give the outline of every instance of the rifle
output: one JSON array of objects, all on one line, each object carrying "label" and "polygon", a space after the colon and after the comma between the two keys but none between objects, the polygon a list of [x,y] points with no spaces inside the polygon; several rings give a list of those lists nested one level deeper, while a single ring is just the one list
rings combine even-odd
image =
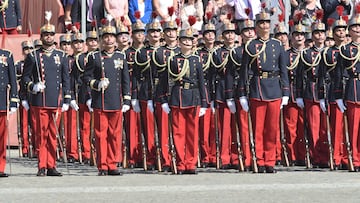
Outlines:
[{"label": "rifle", "polygon": [[346,145],[348,156],[348,163],[349,171],[352,172],[354,171],[353,159],[352,155],[352,151],[350,141],[348,130],[348,124],[346,112],[344,112],[343,115],[344,124],[345,138]]},{"label": "rifle", "polygon": [[90,132],[90,166],[96,166],[96,155],[94,143],[95,142],[94,131],[94,113],[91,113],[91,122],[90,127],[91,131]]},{"label": "rifle", "polygon": [[19,151],[19,156],[20,158],[23,157],[22,149],[23,147],[23,138],[21,134],[21,126],[20,121],[21,123],[20,119],[21,121],[20,117],[21,113],[20,115],[20,110],[18,110],[17,113],[17,129],[18,139],[19,147],[18,145]]},{"label": "rifle", "polygon": [[143,165],[144,171],[147,171],[147,152],[146,141],[145,139],[143,126],[142,124],[141,113],[139,113],[139,118],[140,122],[139,123],[140,127],[139,130],[140,128],[141,143],[142,151]]},{"label": "rifle", "polygon": [[[77,137],[78,151],[79,161],[81,165],[83,163],[82,158],[82,142],[80,132],[80,128],[79,115],[79,111],[76,111],[76,121]],[[77,104],[79,100],[78,97],[78,90],[79,90],[77,82],[75,81],[76,82],[75,87],[76,102]]]},{"label": "rifle", "polygon": [[28,128],[28,135],[29,149],[29,157],[30,159],[33,158],[33,152],[32,137],[31,126],[29,123]]},{"label": "rifle", "polygon": [[329,158],[330,170],[334,170],[334,163],[333,150],[331,136],[330,126],[329,115],[327,101],[326,96],[327,96],[326,92],[327,90],[326,85],[328,84],[324,83],[324,96],[326,109],[325,113],[326,117],[326,124],[327,136],[329,152]]},{"label": "rifle", "polygon": [[7,98],[6,102],[7,100],[6,112],[7,110],[6,115],[6,126],[8,142],[8,157],[10,176],[12,173],[12,169],[11,165],[12,167],[11,160],[11,154],[10,147],[11,149],[10,142],[9,125],[9,121],[10,117],[9,119],[10,114],[9,116],[10,100],[10,86],[8,83],[7,88],[7,94],[6,96]]},{"label": "rifle", "polygon": [[128,146],[127,139],[126,135],[127,137],[125,130],[125,125],[124,118],[125,114],[123,114],[122,119],[122,127],[123,125],[122,132],[122,136],[123,152],[123,160],[122,162],[123,168],[128,168]]},{"label": "rifle", "polygon": [[280,112],[280,129],[281,143],[283,155],[284,156],[285,166],[288,167],[290,166],[288,156],[286,145],[286,139],[284,131],[284,124],[283,109],[281,109]]},{"label": "rifle", "polygon": [[171,124],[172,119],[171,114],[170,112],[168,116],[169,123],[168,121],[169,129],[169,140],[170,148],[171,160],[173,169],[173,173],[176,174],[177,174],[177,170],[176,157],[176,152],[174,144],[172,129]]},{"label": "rifle", "polygon": [[[58,119],[59,111],[56,111],[55,116],[53,113],[52,115],[55,128],[56,132],[56,138],[57,138],[59,143],[60,149],[62,152],[63,160],[68,173],[69,173],[67,157],[66,152],[66,148],[65,139],[61,139],[65,137],[60,137],[57,124],[56,120]],[[63,116],[61,116],[61,120],[63,120]]]},{"label": "rifle", "polygon": [[241,149],[241,144],[239,130],[237,120],[238,122],[237,115],[238,114],[234,115],[235,119],[236,134],[237,146],[238,155],[239,163],[239,170],[240,172],[244,172],[244,168],[243,157],[242,155],[243,153]]},{"label": "rifle", "polygon": [[218,109],[219,108],[215,107],[214,118],[215,116],[215,136],[216,152],[216,169],[220,169],[220,142],[218,126]]},{"label": "rifle", "polygon": [[[253,132],[251,116],[250,109],[250,102],[248,103],[249,107],[249,112],[247,112],[248,116],[248,127],[250,143],[250,147],[252,156],[253,166],[253,171],[254,173],[258,173],[257,159],[256,157],[255,142]],[[250,79],[249,77],[246,85],[246,89],[247,95],[250,95],[250,91],[249,89],[250,83]]]},{"label": "rifle", "polygon": [[310,147],[309,145],[310,145],[308,137],[307,128],[308,130],[307,126],[306,117],[306,109],[304,106],[303,111],[303,115],[304,129],[304,133],[305,149],[306,153],[305,156],[306,168],[309,169],[311,168],[310,151]]}]

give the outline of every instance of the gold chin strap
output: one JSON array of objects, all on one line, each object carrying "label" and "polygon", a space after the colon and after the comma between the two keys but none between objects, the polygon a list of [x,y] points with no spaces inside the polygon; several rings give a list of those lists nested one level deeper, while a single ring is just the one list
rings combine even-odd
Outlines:
[{"label": "gold chin strap", "polygon": [[3,0],[5,1],[1,1],[0,10],[0,12],[4,11],[8,8],[8,4],[9,0]]},{"label": "gold chin strap", "polygon": [[169,74],[174,77],[173,81],[178,81],[182,79],[184,77],[182,76],[188,75],[190,74],[190,70],[188,57],[185,57],[184,62],[182,66],[182,68],[179,74],[173,73],[171,70],[170,59],[171,61],[173,57],[169,57],[168,68]]}]

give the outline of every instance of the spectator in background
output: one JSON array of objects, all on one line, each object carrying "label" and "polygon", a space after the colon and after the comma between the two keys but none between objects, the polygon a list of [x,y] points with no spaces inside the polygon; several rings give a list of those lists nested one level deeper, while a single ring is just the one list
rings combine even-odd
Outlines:
[{"label": "spectator in background", "polygon": [[[238,28],[241,27],[240,26],[240,22],[244,21],[246,19],[255,20],[255,15],[259,13],[260,11],[260,0],[226,0],[227,5],[234,8],[234,23],[236,23]],[[246,14],[245,9],[246,9],[248,8],[251,10],[250,11],[249,15]],[[236,34],[240,34],[240,30],[238,29],[236,30]]]},{"label": "spectator in background", "polygon": [[216,30],[216,34],[217,36],[221,36],[222,34],[222,30],[224,23],[224,19],[226,22],[227,15],[228,13],[232,13],[232,9],[231,6],[227,5],[225,1],[226,0],[209,0],[205,10],[206,10],[206,14],[207,12],[211,12],[213,15],[212,22],[215,26]]},{"label": "spectator in background", "polygon": [[324,20],[328,19],[329,18],[335,19],[339,19],[339,16],[337,10],[337,6],[343,6],[344,9],[343,10],[342,15],[350,15],[351,7],[352,7],[350,3],[351,0],[320,0],[321,5],[324,10]]},{"label": "spectator in background", "polygon": [[62,0],[61,2],[63,6],[64,12],[64,22],[66,28],[66,25],[73,23],[72,22],[71,14],[72,6],[76,0]]},{"label": "spectator in background", "polygon": [[203,5],[202,0],[185,0],[182,8],[180,14],[181,14],[182,28],[182,29],[186,29],[189,27],[188,18],[190,16],[195,16],[197,21],[196,22],[192,27],[198,32],[199,31],[202,29],[204,13],[203,10]]},{"label": "spectator in background", "polygon": [[301,22],[303,25],[309,28],[310,28],[313,23],[315,22],[316,18],[316,11],[320,9],[321,9],[320,1],[318,4],[317,0],[305,0],[302,2],[297,2],[299,3],[298,7],[294,10],[293,19],[294,19],[294,23],[296,24],[298,23],[298,19],[296,17],[298,12],[302,13],[303,16]]},{"label": "spectator in background", "polygon": [[[169,21],[168,8],[170,7],[174,7],[175,12],[178,8],[178,0],[153,0],[153,6],[154,10],[157,14],[157,16],[156,20],[159,21],[163,21],[161,20],[168,21]],[[174,16],[173,14],[173,18],[176,18],[175,14]]]},{"label": "spectator in background", "polygon": [[0,16],[1,14],[0,21],[0,33],[14,34],[18,34],[22,29],[21,22],[22,24],[21,19],[22,19],[20,5],[19,0],[12,0],[8,1],[4,1],[9,3],[5,4],[2,0],[0,6]]},{"label": "spectator in background", "polygon": [[106,12],[112,16],[115,20],[118,20],[123,16],[125,20],[126,21],[122,23],[127,26],[132,24],[131,23],[130,20],[128,16],[129,8],[128,1],[122,0],[104,0],[104,4]]},{"label": "spectator in background", "polygon": [[[86,28],[87,32],[92,30],[91,22],[96,19],[95,18],[96,16],[97,24],[98,26],[102,26],[101,25],[100,21],[105,17],[104,14],[104,2],[101,0],[86,0]],[[73,24],[82,22],[81,21],[81,0],[74,0],[74,2],[72,6],[71,13],[72,22]]]},{"label": "spectator in background", "polygon": [[[267,2],[267,7],[271,13],[270,20],[271,18],[270,24],[271,34],[276,34],[273,32],[276,26],[280,24],[279,19],[279,15],[281,15],[284,17],[283,20],[284,24],[283,25],[285,26],[286,30],[289,30],[288,21],[289,23],[289,17],[291,14],[291,5],[290,1],[286,0],[269,0],[271,1]],[[265,2],[265,0],[262,0],[262,2]]]},{"label": "spectator in background", "polygon": [[134,15],[136,11],[140,11],[141,15],[140,14],[141,18],[140,19],[143,24],[146,24],[151,22],[152,6],[152,0],[129,0],[129,17],[131,21],[132,24],[136,22],[136,19]]}]

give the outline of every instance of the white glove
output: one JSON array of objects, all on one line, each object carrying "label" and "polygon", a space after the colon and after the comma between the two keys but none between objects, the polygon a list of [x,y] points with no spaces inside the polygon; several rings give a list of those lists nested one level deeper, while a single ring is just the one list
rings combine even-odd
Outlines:
[{"label": "white glove", "polygon": [[304,103],[303,98],[296,98],[296,103],[299,108],[303,109],[304,107]]},{"label": "white glove", "polygon": [[98,89],[101,89],[99,90],[104,89],[105,90],[108,86],[110,82],[109,82],[108,78],[103,78],[105,79],[101,79],[101,80],[98,84]]},{"label": "white glove", "polygon": [[200,108],[199,115],[199,117],[201,117],[205,115],[207,108]]},{"label": "white glove", "polygon": [[230,110],[230,111],[233,115],[236,111],[236,108],[235,103],[233,99],[227,99],[226,101],[227,105]]},{"label": "white glove", "polygon": [[130,108],[130,106],[126,104],[125,103],[122,107],[121,111],[124,113],[128,111]]},{"label": "white glove", "polygon": [[249,110],[248,100],[247,100],[246,96],[243,96],[239,98],[240,104],[242,108],[245,112],[248,112]]},{"label": "white glove", "polygon": [[77,105],[76,100],[71,100],[70,103],[71,108],[72,108],[76,111],[80,110],[79,109],[79,106]]},{"label": "white glove", "polygon": [[89,112],[93,112],[93,108],[91,107],[92,101],[92,99],[88,99],[86,102],[86,104],[89,110]]},{"label": "white glove", "polygon": [[150,112],[153,113],[154,111],[153,101],[152,100],[148,100],[147,102],[147,106]]},{"label": "white glove", "polygon": [[17,108],[15,107],[10,107],[9,115],[10,115],[16,112],[17,110]]},{"label": "white glove", "polygon": [[30,110],[28,109],[30,108],[27,100],[23,100],[22,99],[21,104],[26,111]]},{"label": "white glove", "polygon": [[163,110],[166,114],[169,114],[171,110],[168,104],[169,103],[164,103],[162,104],[161,105],[161,106]]},{"label": "white glove", "polygon": [[140,109],[139,100],[135,99],[133,99],[131,100],[131,104],[132,106],[134,111],[136,112],[140,112],[141,110]]},{"label": "white glove", "polygon": [[61,112],[65,112],[68,111],[69,107],[69,104],[64,103],[62,106],[61,111]]},{"label": "white glove", "polygon": [[214,112],[215,114],[215,105],[214,101],[211,101],[210,106],[213,114]]},{"label": "white glove", "polygon": [[280,107],[281,110],[283,107],[284,105],[285,107],[288,103],[289,97],[287,96],[283,96],[282,99]]},{"label": "white glove", "polygon": [[345,105],[344,104],[343,99],[336,99],[336,104],[337,102],[338,107],[343,114],[346,109],[347,109]]},{"label": "white glove", "polygon": [[33,92],[35,92],[35,93],[43,91],[46,87],[43,83],[40,82],[36,83],[33,87]]},{"label": "white glove", "polygon": [[327,111],[325,101],[325,99],[320,99],[319,103],[320,101],[320,106],[321,110],[325,113]]}]

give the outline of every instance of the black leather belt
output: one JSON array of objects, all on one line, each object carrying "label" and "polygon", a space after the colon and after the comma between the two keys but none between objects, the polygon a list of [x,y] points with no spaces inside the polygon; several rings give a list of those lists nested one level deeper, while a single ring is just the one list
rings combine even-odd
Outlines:
[{"label": "black leather belt", "polygon": [[198,88],[198,85],[196,84],[185,82],[181,83],[176,83],[175,87],[176,86],[180,86],[180,88],[185,89],[194,89]]},{"label": "black leather belt", "polygon": [[261,78],[259,79],[264,79],[271,78],[280,77],[280,75],[278,71],[274,72],[267,72],[261,71],[263,72],[259,72],[258,74],[255,74],[255,76],[259,76]]}]

